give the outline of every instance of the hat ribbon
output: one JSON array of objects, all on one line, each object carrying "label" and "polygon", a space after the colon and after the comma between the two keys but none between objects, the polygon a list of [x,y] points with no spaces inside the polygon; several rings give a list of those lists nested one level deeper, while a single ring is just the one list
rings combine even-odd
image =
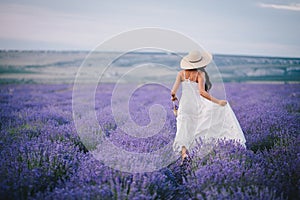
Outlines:
[{"label": "hat ribbon", "polygon": [[201,61],[202,60],[202,56],[201,58],[195,61],[188,61],[191,63],[196,63]]}]

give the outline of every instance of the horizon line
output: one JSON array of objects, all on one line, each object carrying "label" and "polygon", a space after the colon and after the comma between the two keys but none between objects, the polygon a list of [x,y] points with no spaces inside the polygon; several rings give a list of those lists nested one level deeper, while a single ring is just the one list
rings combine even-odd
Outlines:
[{"label": "horizon line", "polygon": [[[88,53],[92,51],[91,50],[81,49],[82,50],[76,49],[78,50],[72,49],[27,49],[0,49],[0,52],[75,52],[84,52]],[[300,55],[299,57],[293,56],[283,56],[269,55],[249,54],[244,54],[226,53],[212,53],[213,55],[220,56],[228,56],[247,57],[267,58],[285,58],[296,59],[300,59]],[[161,51],[140,51],[134,52],[136,51],[132,51],[129,53],[165,53]],[[119,53],[123,52],[122,50],[118,51],[109,51],[111,50],[103,51],[95,51],[94,49],[94,52],[105,53]],[[176,53],[179,54],[188,54],[188,52],[170,52],[170,54]]]}]

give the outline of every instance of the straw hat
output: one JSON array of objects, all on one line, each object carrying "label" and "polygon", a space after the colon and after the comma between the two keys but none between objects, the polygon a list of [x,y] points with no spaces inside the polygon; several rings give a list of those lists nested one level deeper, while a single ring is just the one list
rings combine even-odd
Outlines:
[{"label": "straw hat", "polygon": [[197,50],[193,50],[195,51],[190,51],[188,55],[182,58],[180,65],[181,68],[184,69],[193,69],[200,68],[204,67],[210,63],[212,59],[212,55],[208,52],[201,52]]}]

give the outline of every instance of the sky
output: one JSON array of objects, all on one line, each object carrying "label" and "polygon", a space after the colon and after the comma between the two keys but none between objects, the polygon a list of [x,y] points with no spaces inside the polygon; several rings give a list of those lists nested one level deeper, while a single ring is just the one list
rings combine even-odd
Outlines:
[{"label": "sky", "polygon": [[[218,54],[252,55],[265,56],[300,57],[300,0],[295,0],[230,0],[224,1],[212,0],[208,1],[200,0],[169,0],[161,1],[133,0],[129,1],[123,0],[60,0],[43,1],[39,0],[0,0],[0,49],[35,50],[92,50],[100,44],[119,34],[136,29],[150,27],[171,30],[190,38],[212,53]],[[184,50],[184,44],[180,44],[180,41],[173,41],[181,45]]]}]

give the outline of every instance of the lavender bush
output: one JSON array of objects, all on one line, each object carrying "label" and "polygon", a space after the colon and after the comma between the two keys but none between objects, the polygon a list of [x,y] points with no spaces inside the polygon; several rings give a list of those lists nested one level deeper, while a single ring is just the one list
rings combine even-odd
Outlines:
[{"label": "lavender bush", "polygon": [[[220,141],[206,157],[199,156],[200,140],[197,147],[190,152],[192,161],[180,166],[180,159],[161,169],[154,172],[144,173],[126,173],[108,167],[103,163],[92,156],[90,152],[82,143],[76,131],[72,117],[72,85],[0,85],[0,126],[1,130],[0,145],[1,154],[0,173],[0,198],[5,199],[297,199],[300,195],[299,191],[300,183],[300,150],[299,130],[300,114],[300,84],[263,84],[225,83],[227,97],[239,120],[247,141],[245,149],[232,141]],[[154,85],[138,89],[132,97],[129,105],[132,118],[138,125],[147,125],[149,121],[148,109],[151,105],[159,104],[167,108],[167,120],[161,132],[149,138],[137,138],[130,136],[119,129],[111,112],[110,102],[114,85],[107,84],[99,86],[96,93],[96,104],[97,118],[103,130],[104,136],[118,146],[129,151],[144,152],[151,152],[163,147],[175,137],[176,127],[176,121],[171,109],[172,105],[167,89],[156,90]]]}]

